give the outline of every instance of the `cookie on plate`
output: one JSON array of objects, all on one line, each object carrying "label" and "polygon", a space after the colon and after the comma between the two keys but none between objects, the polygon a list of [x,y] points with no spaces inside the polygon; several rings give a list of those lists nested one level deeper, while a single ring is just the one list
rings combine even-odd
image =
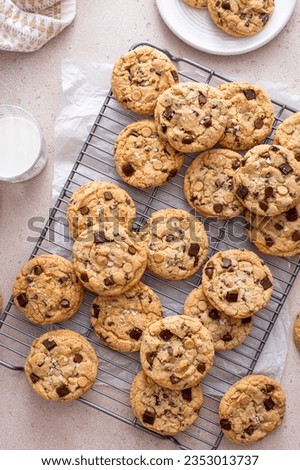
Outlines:
[{"label": "cookie on plate", "polygon": [[125,127],[117,137],[114,148],[114,157],[117,171],[120,177],[129,184],[138,188],[149,188],[158,187],[172,179],[180,169],[184,160],[184,155],[174,149],[166,141],[161,139],[158,135],[154,121],[149,119],[139,121],[135,122]]},{"label": "cookie on plate", "polygon": [[98,359],[94,349],[87,339],[75,331],[67,330],[54,330],[46,333],[34,340],[32,344],[24,366],[25,373],[29,383],[32,387],[34,391],[44,398],[48,400],[69,401],[77,399],[90,389],[96,380],[98,368]]},{"label": "cookie on plate", "polygon": [[186,315],[198,318],[202,323],[211,333],[214,345],[216,351],[232,349],[243,342],[249,333],[252,327],[252,318],[251,316],[240,319],[227,316],[213,307],[205,296],[202,285],[199,286],[191,291],[185,300],[183,313]]},{"label": "cookie on plate", "polygon": [[211,17],[214,23],[225,32],[233,36],[240,37],[250,36],[258,33],[266,26],[274,10],[275,4],[275,0],[208,0],[208,9]]},{"label": "cookie on plate", "polygon": [[245,156],[245,164],[237,170],[233,178],[234,184],[234,190],[236,195],[242,203],[249,211],[262,216],[275,216],[290,209],[296,205],[300,197],[300,163],[296,159],[293,152],[284,147],[272,145],[258,145],[249,150]]},{"label": "cookie on plate", "polygon": [[273,142],[274,144],[283,146],[291,150],[295,153],[295,157],[297,161],[300,161],[300,112],[298,112],[293,114],[283,121],[278,127],[275,133]]},{"label": "cookie on plate", "polygon": [[273,289],[273,280],[272,273],[262,260],[253,252],[248,250],[235,249],[231,249],[222,252],[218,252],[210,258],[203,268],[202,278],[202,282],[204,293],[211,304],[218,310],[229,316],[240,319],[247,318],[254,314],[267,305],[271,297]]},{"label": "cookie on plate", "polygon": [[144,331],[141,342],[140,355],[142,367],[145,373],[155,382],[164,387],[174,390],[181,390],[195,386],[203,379],[213,365],[214,357],[214,347],[211,335],[207,328],[196,318],[184,315],[178,315],[164,318],[153,323]]},{"label": "cookie on plate", "polygon": [[184,182],[184,193],[188,203],[193,208],[200,214],[206,217],[217,217],[221,219],[228,219],[239,215],[243,212],[244,207],[233,191],[233,176],[235,172],[243,163],[243,158],[239,153],[226,149],[215,149],[199,154],[192,162],[185,173]]},{"label": "cookie on plate", "polygon": [[220,146],[236,150],[248,149],[259,144],[271,133],[274,120],[274,110],[271,100],[265,91],[259,86],[242,82],[229,82],[216,87],[222,92],[223,96],[227,101],[228,111],[228,118],[225,130],[219,142]]},{"label": "cookie on plate", "polygon": [[246,226],[250,239],[261,252],[270,255],[284,257],[291,257],[300,254],[300,202],[296,206],[283,213],[273,217],[263,217],[246,211],[245,215],[248,222]]},{"label": "cookie on plate", "polygon": [[131,229],[134,223],[136,215],[136,210],[134,202],[128,193],[116,184],[108,181],[100,181],[96,180],[87,183],[79,187],[72,195],[68,204],[66,213],[70,232],[75,240],[85,230],[102,221],[108,221],[116,219],[122,224]]},{"label": "cookie on plate", "polygon": [[153,114],[158,95],[171,86],[179,82],[178,74],[176,68],[167,55],[155,48],[146,45],[142,45],[122,55],[116,62],[113,67],[111,84],[113,93],[118,102],[125,108],[140,114]]},{"label": "cookie on plate", "polygon": [[208,251],[208,238],[204,226],[201,221],[186,211],[177,209],[163,209],[152,213],[150,217],[140,231],[140,235],[147,245],[147,268],[162,278],[176,280],[185,279],[193,275],[205,261]]},{"label": "cookie on plate", "polygon": [[161,138],[169,142],[169,144],[177,150],[185,153],[205,150],[215,145],[219,140],[223,134],[227,123],[227,110],[226,101],[222,97],[222,93],[216,88],[204,83],[188,82],[184,82],[173,86],[168,89],[159,95],[154,114],[158,132]]},{"label": "cookie on plate", "polygon": [[203,394],[200,386],[191,387],[180,391],[175,391],[161,386],[156,383],[141,370],[132,381],[130,392],[130,402],[135,415],[141,424],[148,429],[163,435],[174,435],[187,429],[197,420],[203,401]]},{"label": "cookie on plate", "polygon": [[147,247],[145,242],[141,241],[138,235],[129,231],[117,221],[95,225],[92,229],[81,233],[80,239],[76,240],[73,246],[73,264],[76,272],[83,285],[88,289],[95,293],[104,297],[109,296],[120,295],[129,290],[139,282],[144,273],[147,263]]},{"label": "cookie on plate", "polygon": [[37,256],[26,263],[17,275],[13,287],[13,296],[16,307],[32,322],[38,324],[47,325],[67,320],[76,313],[80,306],[84,295],[84,288],[78,278],[71,262],[63,257],[56,255],[45,254]]},{"label": "cookie on plate", "polygon": [[96,334],[105,345],[117,351],[130,352],[139,350],[141,339],[143,332],[148,325],[162,317],[162,306],[158,297],[151,288],[142,283],[138,284],[122,295],[109,297],[103,297],[99,296],[94,299],[91,308],[91,324]]},{"label": "cookie on plate", "polygon": [[183,0],[183,2],[193,7],[198,8],[207,8],[207,0]]},{"label": "cookie on plate", "polygon": [[263,375],[250,375],[241,379],[230,387],[228,391],[224,394],[220,402],[219,409],[220,426],[227,438],[236,443],[241,444],[249,444],[257,441],[269,434],[281,424],[285,415],[286,403],[285,394],[280,385],[275,380]]},{"label": "cookie on plate", "polygon": [[300,350],[300,314],[298,314],[295,319],[293,325],[293,336],[296,347]]}]

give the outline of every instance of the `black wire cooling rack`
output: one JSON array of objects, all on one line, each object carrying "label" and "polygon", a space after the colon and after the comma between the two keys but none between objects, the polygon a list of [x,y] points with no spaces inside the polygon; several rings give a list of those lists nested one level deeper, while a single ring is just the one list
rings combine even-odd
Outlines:
[{"label": "black wire cooling rack", "polygon": [[[170,207],[186,209],[204,222],[209,238],[209,256],[220,250],[232,248],[245,248],[258,252],[245,235],[245,219],[240,217],[226,221],[211,219],[204,220],[189,208],[183,194],[183,175],[193,157],[186,154],[185,163],[178,175],[164,186],[150,190],[136,189],[125,184],[117,175],[114,164],[113,149],[116,137],[125,126],[141,117],[122,109],[109,91],[103,105],[87,138],[33,251],[31,257],[45,253],[56,253],[71,260],[72,241],[69,234],[66,216],[66,208],[71,194],[81,185],[94,179],[113,181],[129,192],[136,204],[137,216],[134,229],[138,230],[153,211]],[[299,257],[287,260],[258,254],[271,269],[275,282],[272,298],[267,307],[255,315],[253,328],[245,341],[233,350],[217,353],[213,367],[203,381],[204,401],[199,418],[191,428],[172,439],[180,449],[217,449],[222,438],[218,418],[218,408],[220,397],[231,385],[245,375],[252,373],[277,318],[282,309],[300,268]],[[80,401],[119,420],[147,432],[135,419],[129,403],[129,391],[132,380],[140,368],[139,354],[135,353],[129,354],[120,353],[110,350],[98,341],[90,326],[89,311],[94,295],[87,292],[78,314],[68,321],[50,328],[71,328],[88,338],[95,348],[99,357],[99,374],[94,386]],[[31,343],[38,336],[45,332],[48,328],[32,324],[16,310],[11,297],[0,321],[0,364],[16,371],[21,371]],[[146,271],[142,280],[160,296],[165,315],[182,313],[184,301],[189,292],[201,283],[201,270],[189,279],[182,281],[165,281]],[[180,81],[200,81],[214,86],[231,80],[188,59],[174,56],[164,49],[149,43],[139,43],[131,48],[146,44],[165,52],[178,68]],[[271,142],[274,131],[280,122],[296,111],[288,106],[273,101],[275,116],[273,131],[265,142]]]}]

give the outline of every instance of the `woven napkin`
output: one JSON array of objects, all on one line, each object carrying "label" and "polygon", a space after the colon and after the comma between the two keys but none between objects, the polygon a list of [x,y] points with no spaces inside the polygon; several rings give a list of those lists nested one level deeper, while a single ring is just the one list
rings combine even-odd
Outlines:
[{"label": "woven napkin", "polygon": [[47,42],[58,34],[67,26],[72,22],[76,14],[76,0],[0,0],[0,49],[10,51],[31,52],[39,49]]}]

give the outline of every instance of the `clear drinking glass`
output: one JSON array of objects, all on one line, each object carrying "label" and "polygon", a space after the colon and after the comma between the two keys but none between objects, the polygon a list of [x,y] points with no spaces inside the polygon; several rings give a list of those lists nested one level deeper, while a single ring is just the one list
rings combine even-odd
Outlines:
[{"label": "clear drinking glass", "polygon": [[20,182],[28,180],[39,174],[46,165],[47,158],[45,142],[40,128],[37,122],[33,116],[22,108],[12,105],[0,105],[0,181],[15,182]]}]

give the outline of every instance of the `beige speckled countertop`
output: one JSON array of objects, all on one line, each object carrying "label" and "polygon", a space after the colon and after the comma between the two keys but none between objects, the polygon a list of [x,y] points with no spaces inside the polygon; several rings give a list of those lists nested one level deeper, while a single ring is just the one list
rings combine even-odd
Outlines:
[{"label": "beige speckled countertop", "polygon": [[[0,52],[0,63],[1,103],[9,103],[21,106],[34,114],[42,127],[47,142],[49,161],[44,172],[31,181],[16,185],[0,183],[0,280],[1,291],[6,302],[9,298],[14,278],[21,265],[27,260],[33,248],[32,244],[26,241],[28,234],[28,221],[32,216],[47,217],[51,199],[54,146],[54,125],[61,97],[61,62],[63,58],[84,59],[99,62],[113,62],[132,45],[140,41],[148,41],[167,48],[176,55],[187,57],[228,76],[247,76],[248,81],[269,80],[286,83],[293,93],[300,95],[300,78],[299,74],[300,58],[300,5],[298,1],[294,14],[285,29],[271,42],[260,49],[244,55],[227,57],[208,55],[188,46],[170,32],[160,17],[153,0],[79,0],[77,4],[77,15],[73,24],[39,51],[28,54]],[[79,402],[64,405],[49,403],[34,395],[21,372],[15,372],[0,366],[1,449],[176,449],[173,443],[142,432]],[[259,443],[252,445],[249,449],[300,449],[300,408],[299,401],[300,379],[300,356],[292,341],[291,333],[287,360],[282,382],[287,395],[287,411],[283,426]],[[238,449],[224,437],[220,449]]]}]

